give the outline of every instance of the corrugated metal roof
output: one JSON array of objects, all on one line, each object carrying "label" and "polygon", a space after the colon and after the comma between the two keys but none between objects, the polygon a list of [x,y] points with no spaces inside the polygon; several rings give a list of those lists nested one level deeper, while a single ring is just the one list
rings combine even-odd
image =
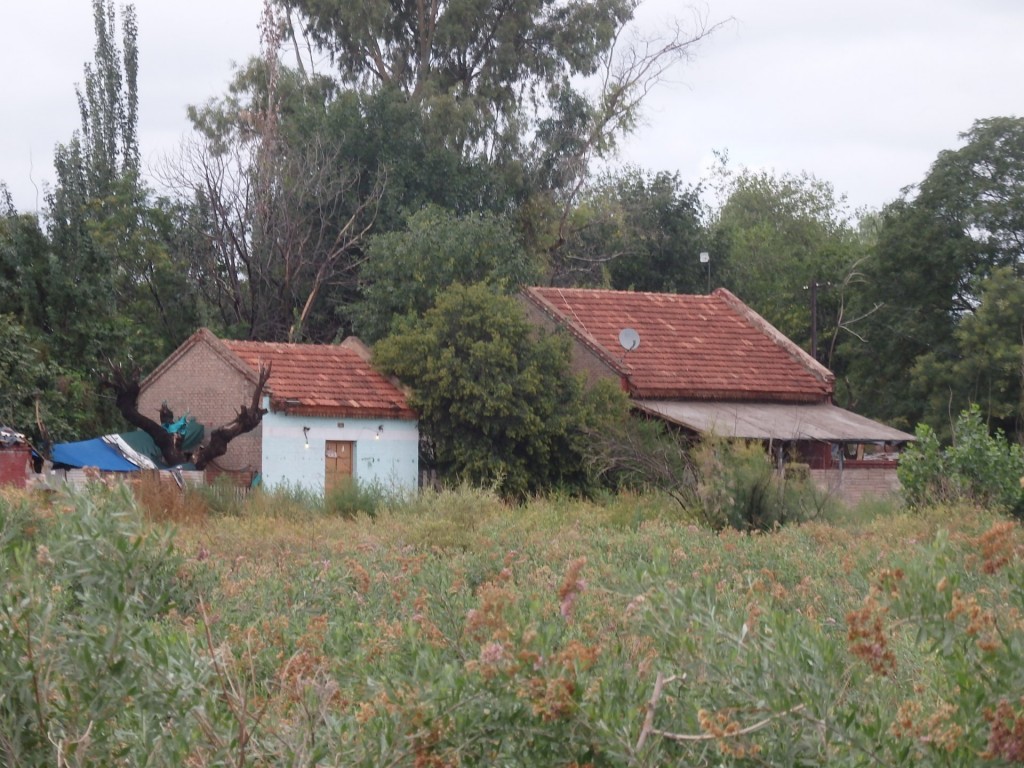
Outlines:
[{"label": "corrugated metal roof", "polygon": [[[729,292],[719,288],[711,296],[582,289],[530,288],[525,294],[556,319],[565,324],[580,341],[626,377],[631,395],[640,398],[673,398],[723,400],[762,400],[796,402],[822,402],[832,395],[834,376]],[[619,333],[629,327],[639,332],[639,347],[627,353],[619,344]]]},{"label": "corrugated metal roof", "polygon": [[830,404],[798,404],[656,400],[638,400],[633,403],[642,410],[703,434],[752,439],[807,440],[830,442],[902,442],[915,440],[914,436]]}]

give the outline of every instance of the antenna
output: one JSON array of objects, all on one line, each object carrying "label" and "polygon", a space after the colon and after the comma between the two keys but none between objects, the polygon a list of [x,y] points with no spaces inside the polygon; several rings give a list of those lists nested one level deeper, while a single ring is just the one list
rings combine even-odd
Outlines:
[{"label": "antenna", "polygon": [[626,352],[631,352],[638,348],[640,344],[640,338],[639,334],[635,329],[627,327],[620,331],[618,338],[620,344]]}]

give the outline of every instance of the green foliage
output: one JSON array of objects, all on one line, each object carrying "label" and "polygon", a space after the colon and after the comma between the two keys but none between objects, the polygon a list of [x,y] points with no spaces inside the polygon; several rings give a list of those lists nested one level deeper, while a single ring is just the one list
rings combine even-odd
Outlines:
[{"label": "green foliage", "polygon": [[110,489],[95,487],[91,493],[60,498],[58,512],[43,518],[26,499],[0,499],[0,701],[0,763],[27,766],[111,764],[151,753],[155,765],[181,764],[190,749],[186,733],[179,736],[166,728],[168,717],[187,712],[197,703],[194,690],[210,683],[205,667],[179,631],[157,624],[173,609],[187,611],[195,606],[196,595],[166,535],[146,532],[125,488]]},{"label": "green foliage", "polygon": [[[580,491],[593,482],[583,460],[587,430],[595,428],[612,413],[609,394],[601,387],[585,394],[582,383],[569,373],[569,340],[562,335],[541,335],[527,320],[516,298],[498,295],[486,285],[464,286],[457,284],[440,294],[437,305],[420,318],[405,318],[394,334],[375,346],[375,363],[386,372],[397,376],[414,390],[411,403],[421,414],[421,427],[435,447],[438,468],[450,479],[496,487],[502,495],[520,498],[555,486]],[[615,404],[622,414],[626,405],[620,397]]]},{"label": "green foliage", "polygon": [[820,516],[826,507],[826,499],[811,483],[805,467],[802,473],[789,466],[782,476],[777,472],[763,446],[757,443],[708,437],[697,440],[687,439],[660,421],[630,418],[605,428],[593,437],[588,450],[589,460],[608,485],[618,491],[666,494],[678,504],[684,517],[716,530],[730,528],[745,532],[774,530],[786,524],[803,522]]},{"label": "green foliage", "polygon": [[371,518],[375,517],[384,504],[388,502],[389,496],[385,489],[372,485],[361,484],[353,479],[352,481],[338,483],[324,498],[323,503],[324,511],[328,514],[338,515],[345,518],[352,518],[361,514]]},{"label": "green foliage", "polygon": [[[986,511],[966,516],[935,508],[836,527],[813,521],[766,536],[699,528],[658,508],[664,497],[622,496],[599,505],[556,497],[534,499],[512,513],[495,495],[469,488],[426,495],[372,518],[246,514],[185,527],[175,534],[181,551],[198,553],[188,561],[168,548],[166,536],[143,526],[125,490],[94,483],[85,495],[0,498],[0,761],[7,765],[293,766],[298,765],[718,765],[941,766],[1014,763],[1019,745],[1024,654],[1024,531]],[[632,504],[641,520],[620,526],[618,516]],[[201,586],[205,603],[191,611]]]},{"label": "green foliage", "polygon": [[782,476],[777,472],[764,448],[760,444],[706,438],[692,449],[692,459],[695,470],[696,482],[692,490],[692,503],[700,520],[715,530],[730,527],[740,531],[771,531],[785,524],[802,522],[818,517],[823,501],[807,476],[788,469]]},{"label": "green foliage", "polygon": [[438,294],[454,283],[466,284],[484,283],[503,293],[513,293],[526,284],[532,284],[537,274],[507,218],[490,214],[460,216],[435,206],[427,206],[407,218],[405,230],[380,234],[372,238],[368,247],[368,260],[361,273],[362,299],[351,309],[356,332],[366,341],[372,343],[386,336],[395,319],[408,314],[421,315],[434,304]]},{"label": "green foliage", "polygon": [[[58,365],[52,360],[43,339],[23,327],[10,316],[0,314],[0,423],[30,435],[43,449],[45,440],[70,440],[93,434],[103,423],[97,419],[98,406],[95,385]],[[39,419],[47,429],[40,431]]]},{"label": "green foliage", "polygon": [[861,240],[853,228],[843,198],[837,196],[831,185],[806,174],[776,176],[767,172],[742,171],[735,174],[723,165],[718,193],[724,202],[711,223],[711,259],[712,285],[724,285],[760,313],[788,337],[809,350],[811,321],[807,287],[813,282],[829,286],[818,293],[818,357],[831,367],[832,351],[843,319],[842,310],[847,280],[864,254]]},{"label": "green foliage", "polygon": [[294,12],[314,41],[328,51],[338,66],[341,83],[365,91],[392,90],[429,112],[432,139],[468,154],[487,152],[508,157],[518,148],[524,126],[529,125],[529,107],[542,100],[569,76],[592,74],[622,24],[632,16],[633,6],[623,0],[557,5],[541,0],[526,0],[509,7],[489,0],[471,0],[430,6],[419,12],[393,0],[379,0],[365,5],[342,1],[283,0],[281,5]]},{"label": "green foliage", "polygon": [[962,316],[953,332],[954,356],[952,360],[933,351],[920,355],[915,361],[911,372],[912,390],[925,404],[923,419],[933,428],[944,434],[948,431],[948,412],[967,408],[973,402],[982,410],[990,427],[998,427],[1017,440],[1021,438],[1024,419],[1024,284],[1010,268],[999,267],[979,285],[979,306]]},{"label": "green foliage", "polygon": [[1010,513],[1018,517],[1024,517],[1024,449],[1018,444],[1008,442],[1000,429],[991,435],[984,423],[978,406],[973,405],[958,417],[954,429],[954,443],[943,449],[935,432],[928,425],[922,424],[917,427],[917,442],[909,446],[901,457],[898,473],[907,501],[916,506],[955,502],[967,502],[981,507]]},{"label": "green foliage", "polygon": [[607,281],[613,289],[683,293],[705,293],[707,289],[706,265],[699,263],[698,255],[704,248],[705,234],[701,219],[702,209],[697,188],[684,188],[678,175],[665,172],[646,174],[636,169],[628,169],[617,175],[605,177],[589,187],[580,203],[572,213],[572,234],[559,251],[559,264],[552,265],[556,284],[570,282],[575,285],[595,284],[600,287]]},{"label": "green foliage", "polygon": [[[966,143],[958,149],[941,152],[915,193],[885,208],[874,255],[863,264],[863,282],[853,310],[855,314],[869,314],[858,327],[861,339],[849,344],[843,354],[850,359],[850,379],[855,394],[869,413],[906,427],[923,420],[938,428],[948,412],[951,387],[954,411],[966,407],[970,392],[999,420],[1001,412],[1016,411],[1018,393],[1003,369],[1008,350],[1021,341],[1012,319],[993,306],[986,310],[986,318],[964,322],[975,316],[986,290],[1012,303],[1012,281],[996,272],[1002,266],[1020,278],[1020,244],[1024,229],[1019,214],[1024,193],[1024,118],[997,117],[978,121],[961,137]],[[983,349],[969,345],[982,340],[993,345],[996,355],[991,366],[979,358]],[[950,377],[948,364],[963,355],[962,373]],[[1007,429],[1015,430],[1017,424],[1003,421]]]}]

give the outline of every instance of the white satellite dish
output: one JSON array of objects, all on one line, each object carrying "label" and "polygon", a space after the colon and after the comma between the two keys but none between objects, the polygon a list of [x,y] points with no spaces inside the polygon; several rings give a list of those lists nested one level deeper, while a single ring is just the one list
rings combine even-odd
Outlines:
[{"label": "white satellite dish", "polygon": [[640,337],[637,331],[632,328],[626,328],[620,331],[618,338],[620,344],[627,352],[632,351],[638,348],[640,344]]}]

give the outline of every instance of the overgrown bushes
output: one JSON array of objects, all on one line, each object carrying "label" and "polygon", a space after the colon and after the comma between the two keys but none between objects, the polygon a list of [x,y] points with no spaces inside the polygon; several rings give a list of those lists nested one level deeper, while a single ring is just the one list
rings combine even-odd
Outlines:
[{"label": "overgrown bushes", "polygon": [[657,421],[630,420],[620,424],[618,430],[594,437],[591,453],[597,471],[614,489],[655,490],[666,493],[696,522],[716,530],[729,527],[742,531],[768,531],[788,523],[805,521],[820,516],[828,499],[814,487],[805,473],[778,473],[761,444],[710,437],[695,441],[686,440]]},{"label": "overgrown bushes", "polygon": [[[886,515],[854,528],[812,523],[781,528],[771,537],[694,526],[663,496],[622,496],[590,503],[557,496],[510,508],[492,493],[460,488],[352,519],[317,511],[299,519],[288,506],[235,516],[213,515],[176,533],[175,550],[166,535],[144,525],[127,491],[95,484],[85,493],[39,500],[22,495],[0,502],[0,765],[294,766],[590,765],[601,766],[715,765],[943,766],[1015,763],[1024,721],[1019,692],[1024,686],[1024,531],[989,512],[951,518],[945,509]],[[274,496],[257,494],[246,503],[264,504]]]},{"label": "overgrown bushes", "polygon": [[168,537],[145,528],[127,489],[96,486],[89,493],[62,497],[48,510],[38,510],[29,498],[0,499],[0,763],[7,766],[108,765],[152,753],[156,765],[177,765],[188,755],[188,742],[175,737],[175,721],[195,704],[197,690],[204,690],[209,683],[205,667],[178,629],[160,622],[172,612],[193,609],[199,597]]},{"label": "overgrown bushes", "polygon": [[1001,430],[990,436],[979,409],[976,405],[960,414],[955,424],[953,444],[943,449],[934,431],[923,423],[916,428],[917,442],[908,447],[901,458],[898,473],[907,501],[917,507],[954,502],[966,502],[1012,514],[1019,519],[1024,516],[1024,449],[1018,444],[1008,442]]}]

